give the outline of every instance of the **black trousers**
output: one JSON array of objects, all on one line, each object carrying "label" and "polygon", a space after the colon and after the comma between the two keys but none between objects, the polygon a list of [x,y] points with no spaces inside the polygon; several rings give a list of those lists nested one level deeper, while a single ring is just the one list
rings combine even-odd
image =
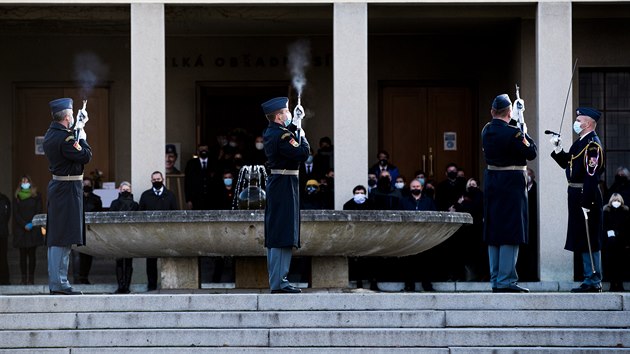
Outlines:
[{"label": "black trousers", "polygon": [[157,258],[146,258],[146,270],[147,278],[148,282],[147,287],[149,291],[158,289],[157,288],[157,278],[158,274],[157,267]]}]

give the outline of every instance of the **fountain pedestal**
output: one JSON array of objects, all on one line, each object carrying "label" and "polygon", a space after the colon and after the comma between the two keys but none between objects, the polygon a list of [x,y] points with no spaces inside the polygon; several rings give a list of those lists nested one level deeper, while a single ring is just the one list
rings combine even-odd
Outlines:
[{"label": "fountain pedestal", "polygon": [[[199,284],[197,258],[204,256],[265,257],[264,238],[264,210],[220,210],[216,211],[161,211],[105,212],[86,213],[87,233],[87,245],[75,248],[80,252],[99,257],[130,258],[162,257],[162,288],[197,288]],[[294,251],[296,256],[312,256],[312,287],[346,287],[348,283],[348,268],[347,257],[373,256],[396,257],[418,254],[445,241],[463,224],[472,224],[472,217],[466,213],[403,211],[363,211],[305,210],[301,213],[301,249]],[[252,285],[267,287],[266,263],[253,264],[245,258],[242,264],[237,264],[238,272],[236,282],[238,287],[248,287]],[[46,225],[46,215],[36,215],[33,225]]]}]

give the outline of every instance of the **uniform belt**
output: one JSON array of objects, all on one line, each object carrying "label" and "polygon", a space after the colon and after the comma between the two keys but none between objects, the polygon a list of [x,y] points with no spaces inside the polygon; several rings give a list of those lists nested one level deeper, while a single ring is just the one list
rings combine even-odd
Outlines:
[{"label": "uniform belt", "polygon": [[572,188],[583,188],[583,183],[568,183],[568,186]]},{"label": "uniform belt", "polygon": [[74,175],[62,176],[52,175],[53,180],[60,181],[82,181],[83,179],[83,174],[79,175]]},{"label": "uniform belt", "polygon": [[526,166],[500,166],[488,165],[487,168],[488,170],[499,171],[526,171]]},{"label": "uniform belt", "polygon": [[298,176],[299,174],[299,170],[278,169],[271,169],[271,174],[285,175],[289,175]]}]

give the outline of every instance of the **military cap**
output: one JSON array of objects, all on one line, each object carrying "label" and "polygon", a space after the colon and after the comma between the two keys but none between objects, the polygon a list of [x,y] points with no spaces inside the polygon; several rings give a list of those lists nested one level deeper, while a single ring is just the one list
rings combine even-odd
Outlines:
[{"label": "military cap", "polygon": [[177,155],[177,153],[176,146],[172,144],[166,144],[165,151],[166,154],[170,154],[169,153]]},{"label": "military cap", "polygon": [[501,94],[494,98],[492,105],[492,108],[496,110],[500,110],[509,107],[512,103],[508,95],[506,94]]},{"label": "military cap", "polygon": [[270,114],[284,108],[288,108],[288,98],[286,97],[278,97],[271,99],[261,104],[263,110],[265,114]]},{"label": "military cap", "polygon": [[50,101],[49,104],[51,111],[52,114],[68,109],[73,109],[73,100],[70,98],[61,98]]},{"label": "military cap", "polygon": [[591,118],[597,122],[601,116],[601,113],[597,110],[593,108],[587,107],[580,107],[576,109],[576,116],[578,116],[582,115],[587,116]]}]

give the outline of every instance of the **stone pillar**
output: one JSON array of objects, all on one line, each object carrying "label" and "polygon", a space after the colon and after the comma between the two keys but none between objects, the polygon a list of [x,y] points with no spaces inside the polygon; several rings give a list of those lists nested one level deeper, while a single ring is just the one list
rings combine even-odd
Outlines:
[{"label": "stone pillar", "polygon": [[351,197],[352,188],[359,184],[366,185],[367,181],[368,157],[368,94],[367,85],[368,81],[367,22],[367,3],[346,3],[334,2],[333,29],[333,61],[334,101],[333,105],[334,121],[334,150],[335,190],[335,209],[340,210],[345,202]]},{"label": "stone pillar", "polygon": [[[543,133],[545,129],[558,131],[562,116],[562,112],[573,68],[572,45],[572,6],[570,1],[538,2],[536,34],[538,106],[539,128],[535,139],[538,143],[538,187],[540,238],[540,268],[542,281],[573,281],[573,266],[572,253],[564,250],[567,226],[567,183],[564,171],[555,162],[550,156],[552,149],[548,136]],[[566,151],[571,144],[573,139],[571,125],[574,117],[571,97],[568,103],[562,128],[562,136]],[[574,84],[572,92],[577,88]]]},{"label": "stone pillar", "polygon": [[171,257],[159,259],[161,263],[160,265],[161,289],[199,289],[199,278],[198,257],[179,257],[177,258]]},{"label": "stone pillar", "polygon": [[141,191],[147,189],[150,185],[150,174],[154,171],[164,171],[165,121],[165,55],[164,4],[131,3],[131,160],[131,183],[138,198]]},{"label": "stone pillar", "polygon": [[348,288],[349,276],[348,257],[338,256],[340,257],[312,257],[311,264],[311,288]]}]

